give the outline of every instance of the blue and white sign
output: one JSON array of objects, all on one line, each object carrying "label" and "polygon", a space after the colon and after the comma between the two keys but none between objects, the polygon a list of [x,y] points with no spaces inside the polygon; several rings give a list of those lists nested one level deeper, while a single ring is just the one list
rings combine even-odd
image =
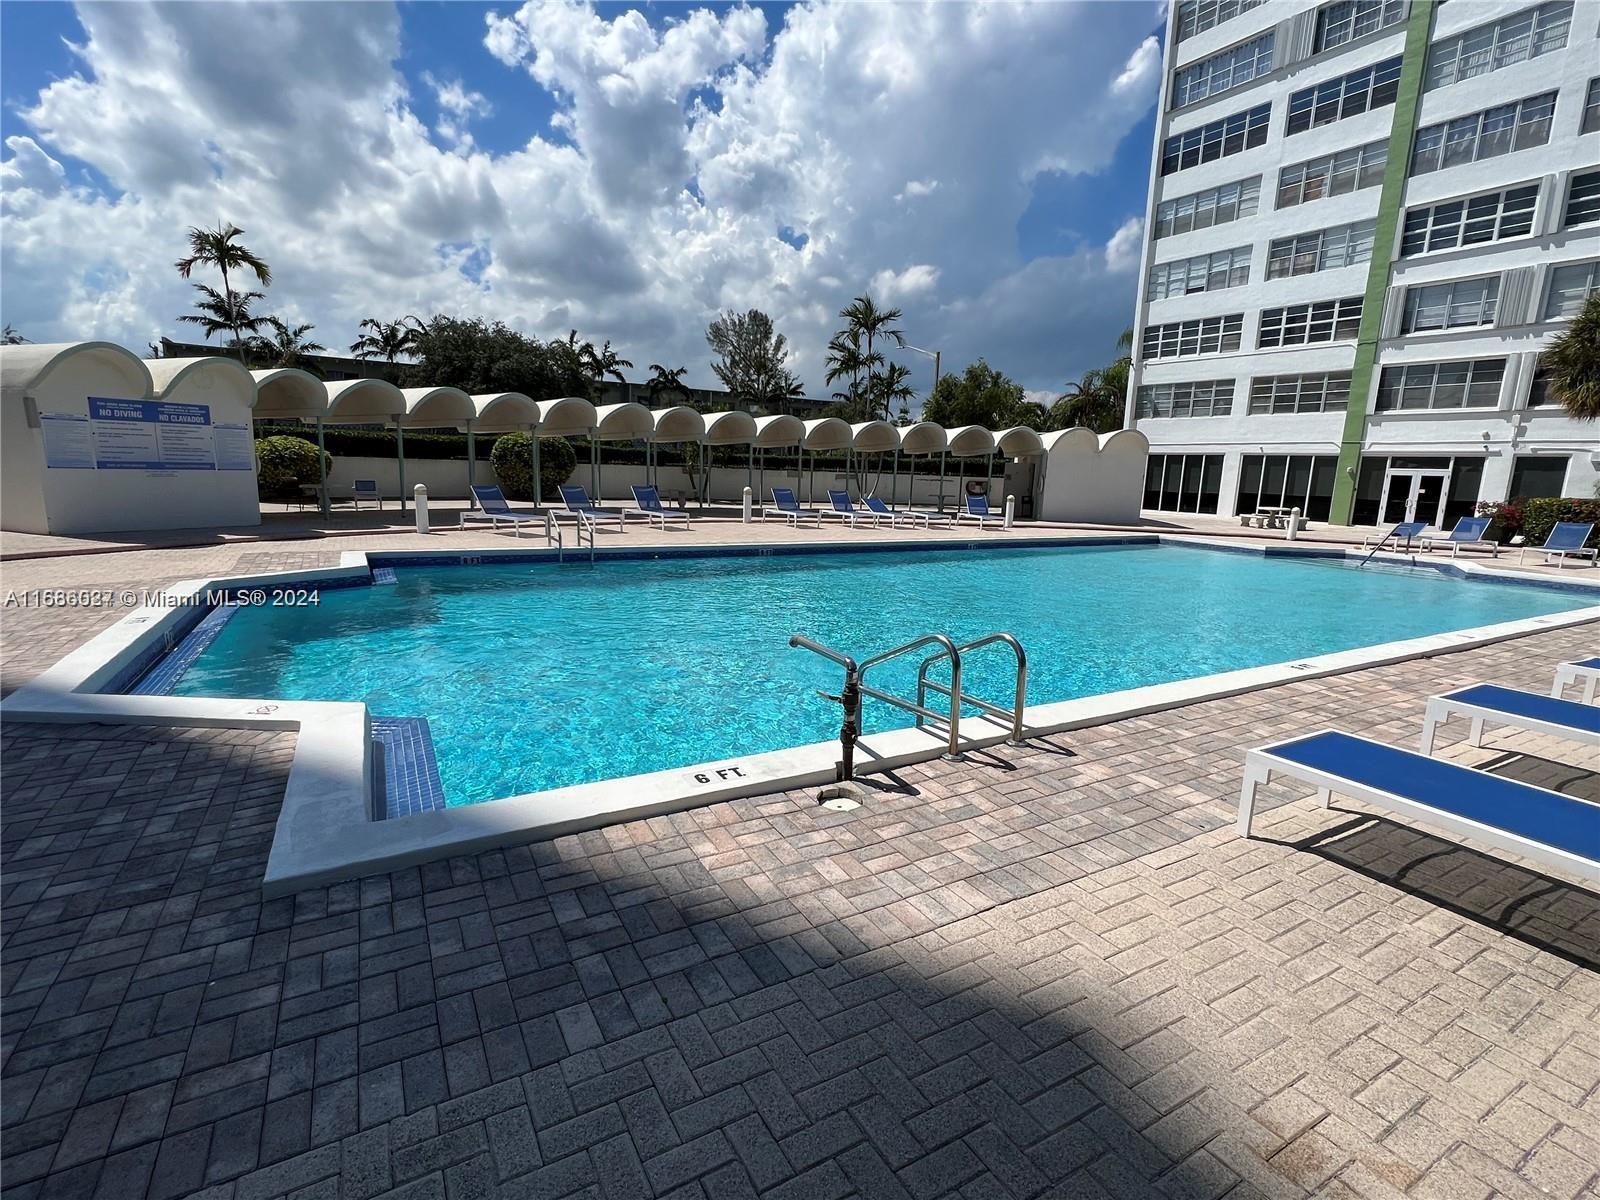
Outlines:
[{"label": "blue and white sign", "polygon": [[94,469],[94,455],[89,416],[73,413],[39,413],[43,437],[46,467],[62,469]]},{"label": "blue and white sign", "polygon": [[215,449],[216,469],[220,471],[239,470],[253,470],[255,466],[254,444],[249,424],[217,423],[213,427],[215,434]]},{"label": "blue and white sign", "polygon": [[87,398],[94,445],[94,465],[100,469],[187,470],[216,470],[214,443],[209,406],[91,397]]}]

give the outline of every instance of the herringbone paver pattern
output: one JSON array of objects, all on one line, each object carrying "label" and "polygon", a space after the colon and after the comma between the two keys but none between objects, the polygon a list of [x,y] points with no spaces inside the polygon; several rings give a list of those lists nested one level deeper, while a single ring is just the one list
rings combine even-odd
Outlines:
[{"label": "herringbone paver pattern", "polygon": [[[1296,802],[1266,812],[1251,843],[1231,833],[1242,747],[1309,724],[1334,724],[1404,743],[1417,735],[1422,695],[1481,677],[1540,687],[1555,661],[1591,647],[1593,628],[1236,697],[898,773],[856,813],[831,814],[800,793],[738,802],[545,843],[464,857],[262,903],[256,891],[293,742],[288,734],[11,725],[5,730],[3,1136],[7,1196],[204,1197],[1049,1196],[1593,1196],[1600,1153],[1600,902],[1590,891],[1387,820]],[[1462,757],[1599,796],[1590,748],[1508,735]],[[1276,801],[1303,799],[1303,789],[1273,786]]]}]

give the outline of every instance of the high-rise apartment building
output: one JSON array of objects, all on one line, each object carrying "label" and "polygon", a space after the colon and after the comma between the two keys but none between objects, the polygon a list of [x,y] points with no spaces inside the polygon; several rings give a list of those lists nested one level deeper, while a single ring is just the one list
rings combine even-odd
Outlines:
[{"label": "high-rise apartment building", "polygon": [[1551,495],[1590,496],[1600,476],[1600,428],[1571,421],[1549,399],[1538,354],[1600,284],[1600,2],[1503,3],[1498,0],[1174,0],[1169,14],[1127,419],[1151,439],[1146,509],[1224,515],[1298,505],[1311,519],[1363,525],[1417,518],[1447,527],[1481,501]]}]

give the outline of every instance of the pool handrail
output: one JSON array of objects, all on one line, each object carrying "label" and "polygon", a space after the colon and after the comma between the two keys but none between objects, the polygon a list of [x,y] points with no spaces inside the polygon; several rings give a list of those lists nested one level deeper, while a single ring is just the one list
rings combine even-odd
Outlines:
[{"label": "pool handrail", "polygon": [[[991,644],[1001,643],[1011,647],[1016,659],[1016,685],[1013,709],[1008,709],[969,695],[962,696],[962,701],[992,716],[1005,719],[1010,723],[1012,731],[1007,744],[1018,746],[1023,744],[1023,717],[1026,701],[1027,671],[1027,659],[1025,650],[1018,639],[1008,632],[994,632],[955,647],[958,653],[964,655]],[[927,688],[947,695],[951,691],[944,684],[926,677],[930,666],[944,656],[936,653],[924,660],[919,669],[918,684],[918,703],[923,704]]]},{"label": "pool handrail", "polygon": [[[849,724],[849,705],[845,698],[852,690],[914,714],[918,728],[927,720],[948,722],[946,758],[959,758],[959,726],[961,706],[961,666],[960,653],[950,637],[941,633],[929,633],[858,663],[851,657],[799,634],[793,634],[789,640],[790,647],[806,649],[843,666],[846,672],[845,689],[839,698],[820,692],[828,699],[838,699],[846,705],[846,720]],[[949,692],[951,701],[948,715],[933,710],[923,705],[866,685],[862,680],[870,668],[936,643],[943,649],[932,658],[949,658],[953,667]]]}]

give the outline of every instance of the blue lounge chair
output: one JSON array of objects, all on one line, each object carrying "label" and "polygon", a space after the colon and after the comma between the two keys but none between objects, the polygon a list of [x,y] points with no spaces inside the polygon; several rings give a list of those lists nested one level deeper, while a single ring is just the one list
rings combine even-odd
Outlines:
[{"label": "blue lounge chair", "polygon": [[854,528],[862,521],[870,519],[871,525],[875,528],[878,524],[878,515],[869,511],[864,512],[855,508],[847,490],[829,489],[828,492],[831,508],[822,511],[821,516],[834,517]]},{"label": "blue lounge chair", "polygon": [[1531,548],[1544,555],[1547,564],[1552,556],[1556,557],[1558,567],[1564,564],[1565,558],[1589,559],[1593,565],[1600,560],[1600,548],[1585,545],[1594,528],[1594,523],[1559,522],[1554,525],[1544,545],[1539,547],[1523,546],[1518,559],[1520,563]]},{"label": "blue lounge chair", "polygon": [[989,521],[1002,522],[1002,516],[991,509],[986,495],[979,494],[965,496],[965,507],[957,513],[956,522],[957,527],[962,519],[972,520],[979,524],[980,530],[985,529]]},{"label": "blue lounge chair", "polygon": [[1556,669],[1551,697],[1562,698],[1568,685],[1580,684],[1583,703],[1591,704],[1595,701],[1597,688],[1600,683],[1600,656],[1558,664]]},{"label": "blue lounge chair", "polygon": [[1453,716],[1467,716],[1471,721],[1469,741],[1472,746],[1480,746],[1486,722],[1515,727],[1558,737],[1576,738],[1600,750],[1600,707],[1492,684],[1480,684],[1432,697],[1427,702],[1420,748],[1422,754],[1432,754],[1437,729]]},{"label": "blue lounge chair", "polygon": [[354,507],[359,509],[363,500],[375,502],[379,510],[383,510],[383,502],[376,480],[357,479],[353,481],[352,490],[352,496]]},{"label": "blue lounge chair", "polygon": [[500,488],[493,485],[472,485],[472,490],[481,511],[477,512],[462,512],[459,522],[464,526],[468,521],[490,520],[493,532],[502,521],[512,526],[516,536],[520,539],[522,526],[529,523],[542,524],[545,518],[541,515],[514,510],[510,508]]},{"label": "blue lounge chair", "polygon": [[1279,773],[1315,786],[1323,806],[1328,808],[1334,791],[1415,821],[1568,871],[1592,885],[1600,883],[1600,804],[1475,770],[1338,731],[1326,730],[1248,752],[1239,802],[1238,831],[1249,838],[1257,787]]},{"label": "blue lounge chair", "polygon": [[686,530],[690,527],[690,514],[684,509],[668,509],[662,504],[657,487],[653,485],[630,485],[636,507],[623,510],[624,521],[630,515],[641,516],[648,522],[659,521],[664,531],[668,520],[682,519]]},{"label": "blue lounge chair", "polygon": [[912,525],[920,522],[926,528],[931,528],[931,523],[936,520],[946,526],[952,525],[951,515],[947,513],[908,509],[891,509],[881,498],[870,496],[863,499],[863,504],[880,518],[889,517],[892,528],[902,520]]},{"label": "blue lounge chair", "polygon": [[1376,545],[1380,547],[1390,542],[1405,542],[1405,551],[1409,551],[1411,540],[1419,538],[1427,526],[1427,521],[1412,521],[1397,524],[1385,533],[1369,535],[1363,540],[1363,547]]},{"label": "blue lounge chair", "polygon": [[619,532],[623,531],[625,517],[621,511],[600,508],[593,505],[587,496],[586,490],[580,485],[561,485],[558,489],[565,511],[578,517],[586,517],[592,521],[617,519]]},{"label": "blue lounge chair", "polygon": [[773,505],[762,505],[762,522],[766,521],[769,515],[782,517],[797,528],[802,519],[814,518],[819,528],[821,523],[821,514],[818,510],[803,509],[799,506],[793,490],[789,488],[772,487],[771,492],[773,499]]},{"label": "blue lounge chair", "polygon": [[1420,540],[1420,547],[1423,552],[1431,552],[1435,546],[1449,546],[1453,559],[1461,548],[1489,549],[1492,557],[1497,557],[1499,544],[1484,537],[1492,518],[1482,517],[1464,517],[1459,519],[1454,528],[1444,538],[1423,536]]}]

